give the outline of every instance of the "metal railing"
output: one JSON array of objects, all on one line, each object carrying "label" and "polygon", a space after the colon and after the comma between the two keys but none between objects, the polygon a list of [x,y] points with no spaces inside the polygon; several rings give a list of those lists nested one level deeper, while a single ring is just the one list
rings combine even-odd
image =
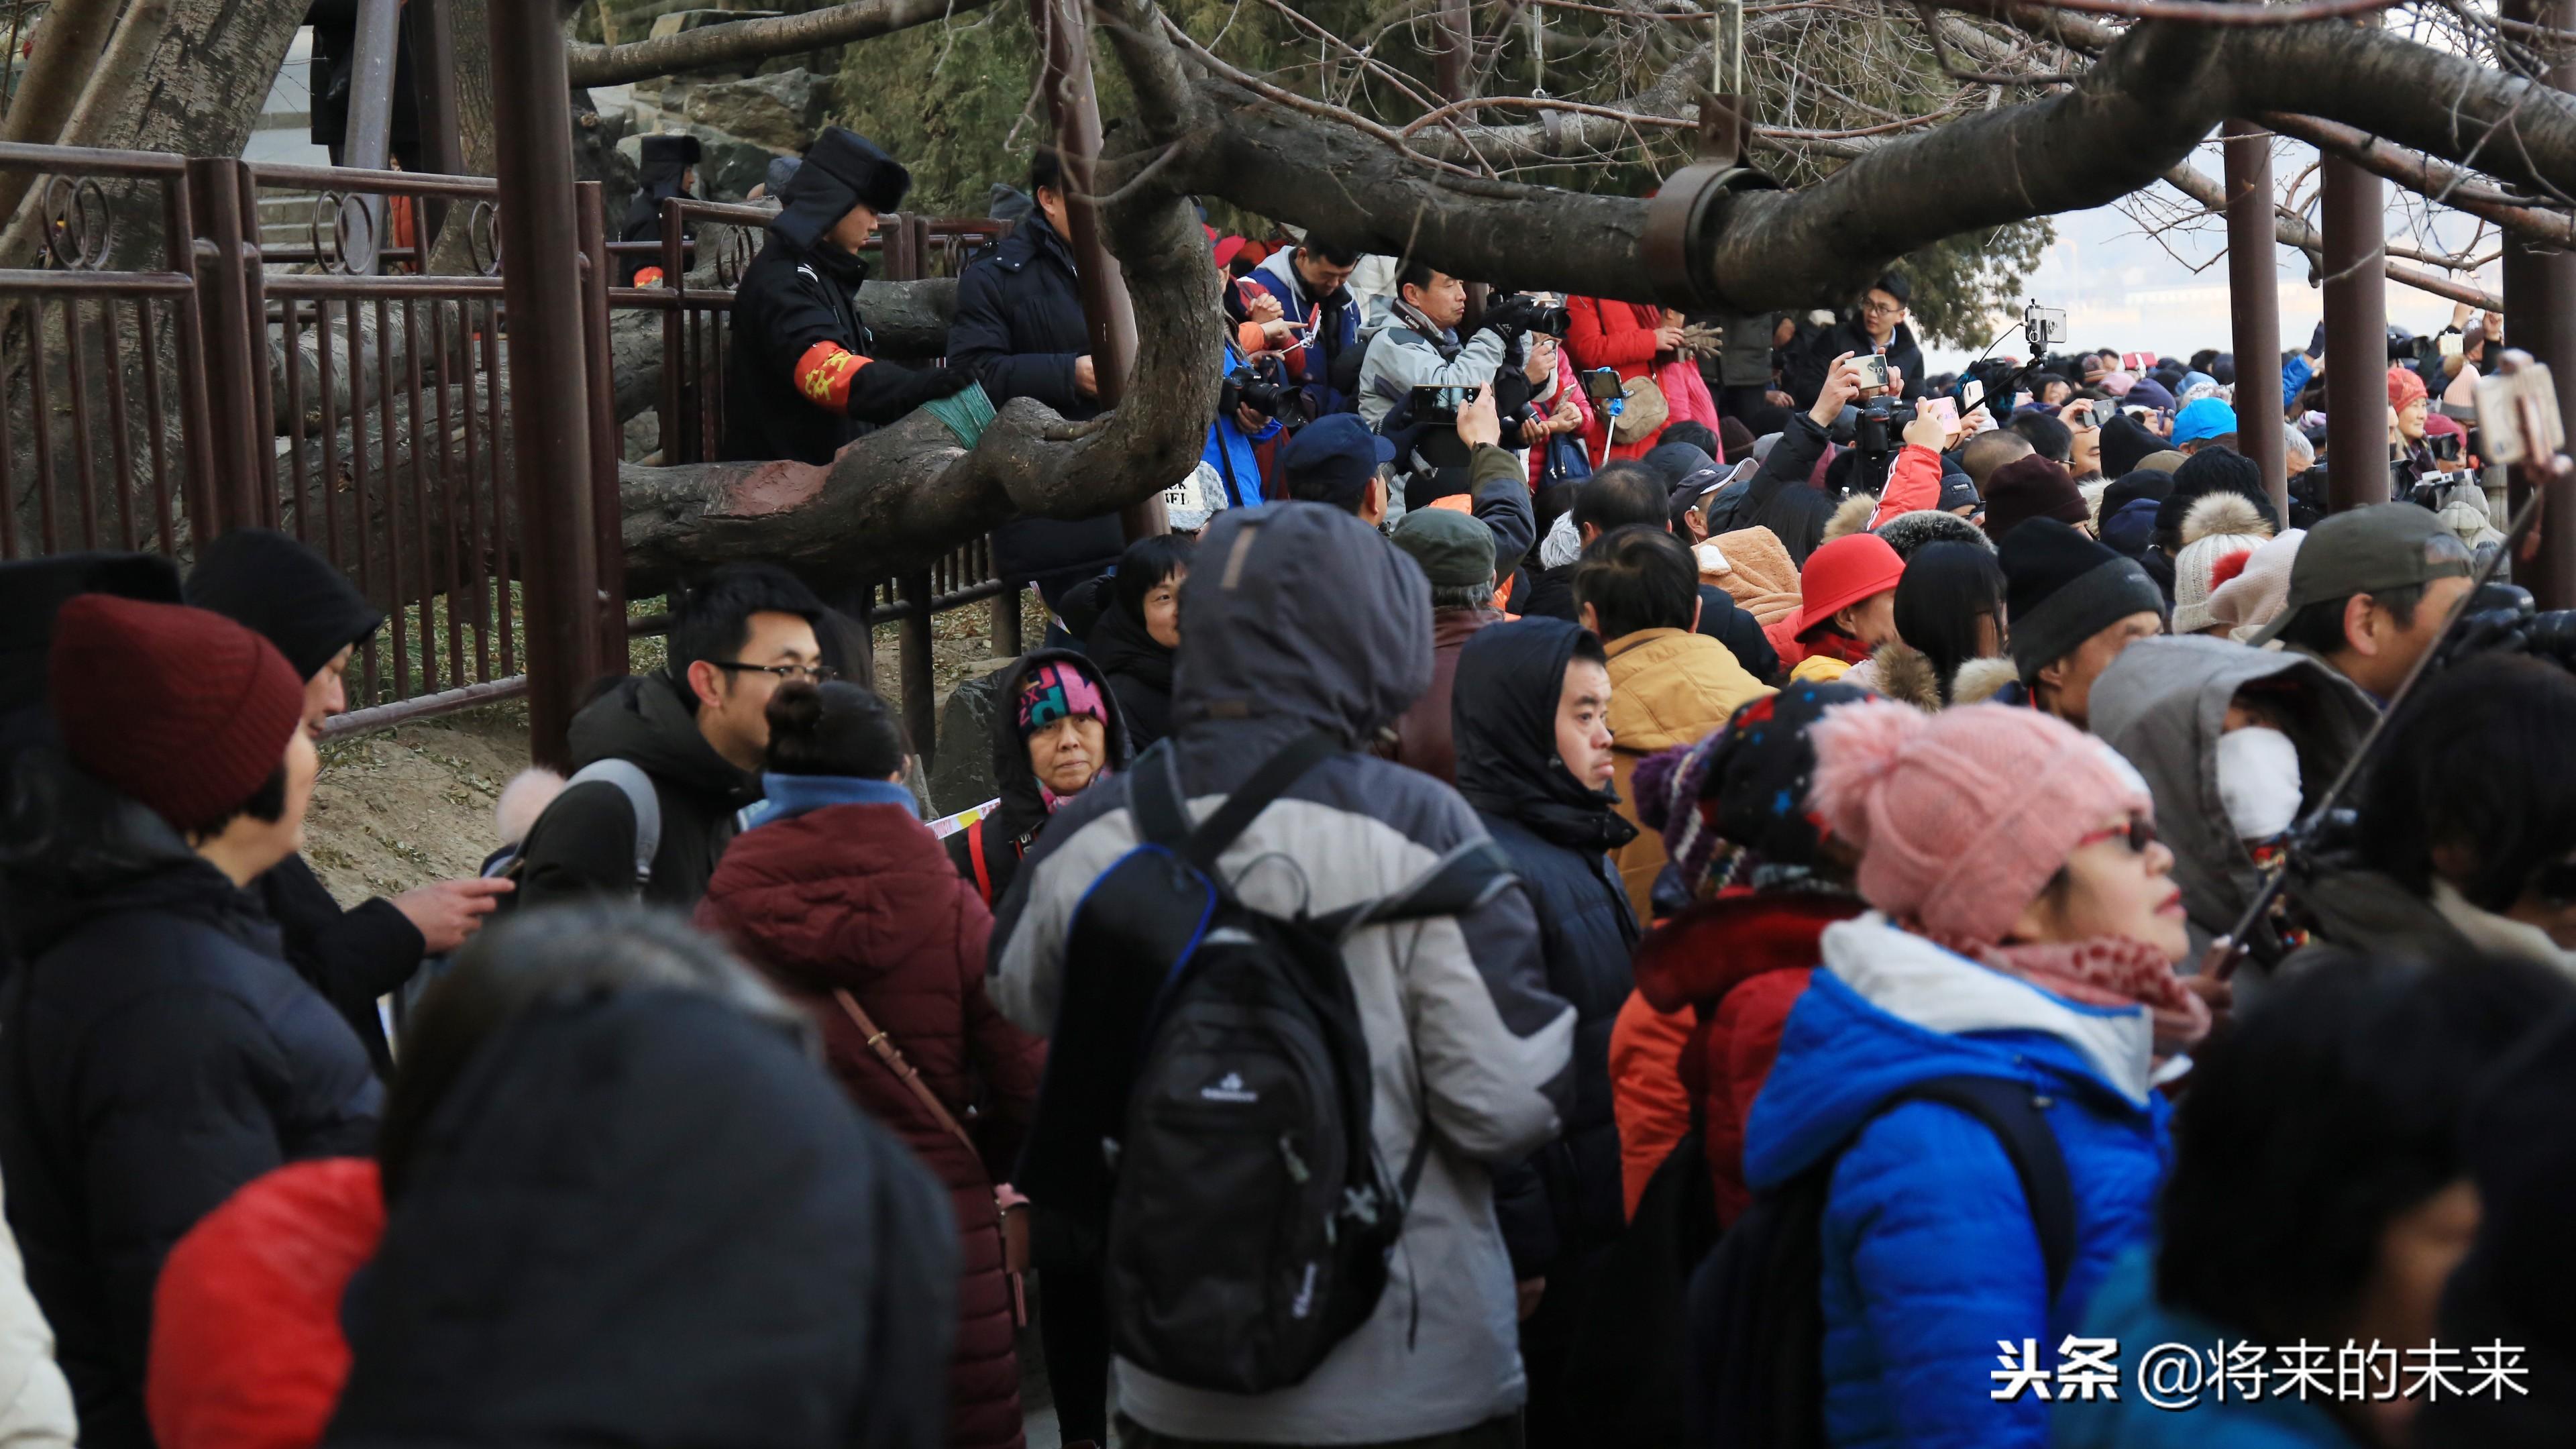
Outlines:
[{"label": "metal railing", "polygon": [[[526,693],[526,602],[545,562],[521,548],[526,509],[583,480],[517,480],[513,466],[496,219],[503,197],[492,179],[0,143],[0,171],[35,173],[45,224],[34,265],[0,269],[0,560],[93,549],[147,549],[181,559],[232,526],[275,526],[320,551],[389,616],[353,662],[343,734]],[[666,353],[659,409],[664,462],[712,459],[724,422],[723,370],[733,286],[770,211],[697,202],[669,202],[659,245],[609,243],[596,182],[579,195],[585,331],[589,334],[600,633],[612,668],[627,658],[614,405],[606,342],[614,309],[660,312]],[[861,606],[870,624],[898,623],[907,720],[928,739],[933,615],[991,599],[995,649],[1018,652],[1018,601],[993,572],[989,540],[979,540],[917,572],[866,586]],[[997,223],[886,217],[879,271],[898,281],[956,269],[968,248],[1004,234]],[[686,222],[732,223],[710,285],[690,285]],[[263,246],[264,196],[312,206],[303,245]],[[464,227],[466,275],[425,275],[421,261],[449,227]],[[665,274],[659,286],[619,287],[612,269],[640,251],[658,252]]]}]

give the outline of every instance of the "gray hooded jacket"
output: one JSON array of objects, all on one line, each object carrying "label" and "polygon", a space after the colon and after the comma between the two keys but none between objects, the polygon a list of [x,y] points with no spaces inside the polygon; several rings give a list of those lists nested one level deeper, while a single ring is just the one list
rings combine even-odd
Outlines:
[{"label": "gray hooded jacket", "polygon": [[[1377,1311],[1300,1385],[1255,1397],[1187,1388],[1119,1364],[1120,1409],[1154,1432],[1184,1439],[1322,1445],[1410,1440],[1464,1429],[1513,1412],[1526,1396],[1517,1343],[1513,1274],[1495,1217],[1488,1165],[1516,1162],[1557,1134],[1571,1093],[1572,1009],[1546,991],[1534,913],[1517,886],[1463,916],[1360,930],[1343,951],[1372,1054],[1374,1145],[1385,1162],[1405,1163],[1426,1120],[1435,1140]],[[1175,675],[1173,748],[1194,815],[1203,819],[1284,744],[1319,727],[1356,746],[1403,711],[1429,683],[1431,664],[1429,588],[1415,563],[1354,518],[1321,504],[1291,503],[1223,512],[1204,537],[1182,601],[1189,628]],[[1257,910],[1326,912],[1392,892],[1486,830],[1455,790],[1429,776],[1355,751],[1325,761],[1266,809],[1218,861],[1240,899]],[[1122,774],[1076,797],[1040,836],[998,913],[992,948],[992,1000],[1013,1022],[1043,1034],[1058,1016],[1068,927],[1089,885],[1138,842]]]},{"label": "gray hooded jacket", "polygon": [[2159,835],[2175,852],[2174,879],[2183,891],[2195,950],[2229,930],[2262,885],[2263,876],[2229,822],[2219,791],[2215,756],[2230,703],[2245,686],[2261,683],[2264,704],[2299,750],[2304,814],[2356,750],[2376,714],[2368,699],[2335,672],[2303,654],[2260,650],[2205,635],[2143,639],[2124,650],[2093,686],[2089,711],[2092,730],[2129,760],[2146,779],[2156,804]]}]

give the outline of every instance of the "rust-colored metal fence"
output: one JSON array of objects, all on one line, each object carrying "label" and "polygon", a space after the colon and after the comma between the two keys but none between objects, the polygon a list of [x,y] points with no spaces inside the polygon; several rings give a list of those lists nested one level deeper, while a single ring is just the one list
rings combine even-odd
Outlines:
[{"label": "rust-colored metal fence", "polygon": [[[579,188],[593,476],[585,481],[514,477],[495,181],[487,179],[0,143],[0,172],[33,173],[45,224],[34,265],[0,270],[0,560],[93,549],[147,549],[180,558],[232,526],[275,526],[320,550],[390,617],[352,662],[346,733],[527,692],[527,612],[548,562],[520,546],[529,509],[550,503],[549,489],[589,487],[598,529],[597,629],[611,668],[626,660],[627,638],[616,473],[620,447],[608,339],[615,310],[659,312],[666,353],[658,415],[664,461],[711,459],[723,427],[722,377],[731,289],[769,212],[694,202],[667,204],[660,286],[618,287],[611,270],[636,247],[608,242],[597,183]],[[870,585],[857,603],[871,623],[901,622],[899,673],[917,737],[930,739],[932,615],[989,598],[997,650],[1018,650],[1018,603],[993,573],[989,543],[980,540],[915,574]],[[887,217],[880,271],[897,280],[955,271],[967,247],[1002,233],[997,223]],[[712,286],[690,283],[684,224],[731,223]],[[313,217],[294,241],[263,246],[280,197]],[[465,275],[429,275],[423,260],[460,227]],[[550,682],[568,696],[586,680]]]}]

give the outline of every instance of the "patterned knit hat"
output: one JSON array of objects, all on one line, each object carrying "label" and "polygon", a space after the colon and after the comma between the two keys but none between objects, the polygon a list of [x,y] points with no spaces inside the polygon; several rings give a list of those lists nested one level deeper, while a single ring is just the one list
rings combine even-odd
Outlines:
[{"label": "patterned knit hat", "polygon": [[2175,559],[2175,606],[2171,624],[2175,634],[2195,634],[2217,623],[2208,603],[2215,589],[2242,573],[2253,553],[2272,539],[2273,529],[2251,501],[2229,490],[2202,495],[2187,511],[2182,530],[2184,545]]},{"label": "patterned knit hat", "polygon": [[1100,684],[1076,666],[1063,662],[1050,662],[1031,670],[1021,689],[1015,706],[1019,733],[1025,737],[1065,717],[1087,717],[1107,723],[1109,715]]},{"label": "patterned knit hat", "polygon": [[1678,903],[1750,881],[1759,868],[1802,869],[1813,867],[1825,830],[1805,804],[1816,757],[1807,733],[1828,707],[1870,699],[1869,691],[1839,683],[1801,682],[1739,708],[1727,724],[1695,744],[1668,750],[1640,762],[1632,786],[1641,822],[1661,832],[1671,864],[1657,886],[1658,907],[1669,892]]}]

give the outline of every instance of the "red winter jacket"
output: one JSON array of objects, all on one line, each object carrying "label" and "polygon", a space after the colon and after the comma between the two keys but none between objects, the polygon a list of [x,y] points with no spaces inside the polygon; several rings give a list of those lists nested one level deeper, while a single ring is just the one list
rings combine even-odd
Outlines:
[{"label": "red winter jacket", "polygon": [[324,1158],[281,1166],[244,1186],[184,1235],[166,1259],[155,1289],[146,1399],[152,1432],[161,1449],[309,1449],[319,1443],[349,1371],[352,1356],[340,1326],[340,1304],[353,1273],[374,1255],[386,1222],[376,1163],[364,1158]]},{"label": "red winter jacket", "polygon": [[831,993],[846,988],[952,1114],[964,1121],[970,1101],[1013,1141],[988,1132],[982,1146],[989,1162],[1007,1164],[1031,1115],[1043,1063],[1044,1043],[1006,1022],[986,1001],[984,982],[990,913],[929,831],[903,805],[862,803],[829,806],[753,828],[731,841],[697,910],[697,925],[728,938],[819,1023],[832,1070],[863,1111],[898,1134],[950,1190],[961,1243],[960,1318],[951,1375],[949,1445],[1015,1449],[1023,1443],[1012,1305],[997,1235],[993,1172],[949,1133],[875,1054]]},{"label": "red winter jacket", "polygon": [[[1752,1200],[1741,1173],[1745,1122],[1777,1054],[1785,1021],[1821,958],[1820,937],[1824,927],[1862,912],[1857,899],[1822,894],[1746,893],[1700,903],[1663,923],[1641,943],[1634,962],[1638,994],[1655,1012],[1678,1014],[1695,1010],[1697,1022],[1664,1068],[1643,1052],[1633,1053],[1627,1074],[1615,1082],[1625,1142],[1630,1117],[1651,1118],[1653,1097],[1677,1075],[1686,1101],[1699,1109],[1721,1225],[1731,1224]],[[1686,1125],[1670,1129],[1654,1159],[1659,1164]],[[1632,1097],[1648,1110],[1640,1114],[1626,1105]]]},{"label": "red winter jacket", "polygon": [[[1583,372],[1610,366],[1623,381],[1651,374],[1665,392],[1667,424],[1695,420],[1715,431],[1720,422],[1709,394],[1694,365],[1671,367],[1673,356],[1657,352],[1654,334],[1662,322],[1663,310],[1655,305],[1571,296],[1566,302],[1570,323],[1563,349]],[[1661,435],[1657,434],[1608,448],[1607,461],[1640,458],[1653,449]],[[1585,435],[1588,457],[1602,461],[1601,443],[1608,433],[1598,413],[1589,418]]]}]

